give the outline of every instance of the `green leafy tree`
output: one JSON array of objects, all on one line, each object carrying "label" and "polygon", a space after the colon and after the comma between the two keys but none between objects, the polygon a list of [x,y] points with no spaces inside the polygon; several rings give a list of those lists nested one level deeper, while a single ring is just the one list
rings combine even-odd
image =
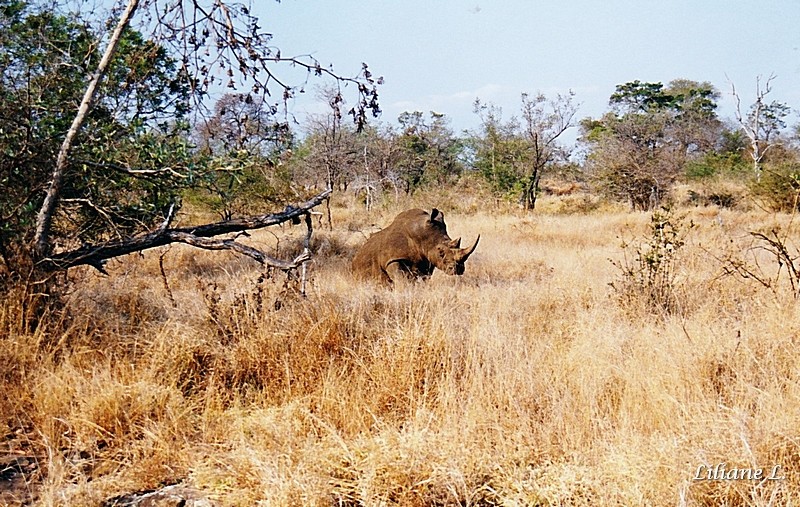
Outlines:
[{"label": "green leafy tree", "polygon": [[[186,173],[177,179],[180,170],[189,169],[189,146],[182,133],[186,123],[179,120],[186,111],[187,86],[180,80],[175,64],[160,47],[143,39],[139,33],[128,31],[123,34],[112,63],[114,70],[100,88],[97,103],[87,116],[65,169],[61,184],[59,209],[53,218],[50,235],[63,247],[130,235],[162,214],[175,198]],[[0,56],[4,70],[0,79],[0,181],[5,191],[0,197],[0,252],[7,271],[19,274],[25,271],[23,246],[32,240],[43,189],[50,175],[64,132],[68,131],[84,90],[86,76],[97,63],[96,48],[99,42],[86,25],[77,18],[36,9],[22,1],[0,3],[0,22],[3,26]]]},{"label": "green leafy tree", "polygon": [[619,115],[641,113],[672,108],[676,103],[676,98],[665,92],[664,87],[662,83],[643,83],[637,80],[617,86],[615,92],[610,96],[609,103],[614,111]]},{"label": "green leafy tree", "polygon": [[459,158],[462,147],[449,125],[449,121],[444,114],[430,112],[430,121],[426,120],[422,111],[403,112],[398,118],[400,133],[397,140],[400,149],[399,172],[407,193],[411,193],[421,186],[431,183],[443,183],[451,177],[459,175],[463,169]]},{"label": "green leafy tree", "polygon": [[742,179],[749,168],[747,160],[748,144],[746,137],[741,130],[735,129],[723,128],[715,148],[706,152],[701,156],[688,161],[685,172],[686,176],[691,179],[700,179],[724,174],[724,178]]},{"label": "green leafy tree", "polygon": [[658,206],[675,181],[684,171],[688,161],[697,159],[714,149],[722,128],[715,111],[719,94],[710,84],[681,79],[672,81],[666,88],[660,83],[644,83],[636,81],[617,86],[609,101],[612,110],[599,119],[586,119],[581,122],[583,140],[590,148],[586,166],[610,196],[627,199],[633,209],[652,209]]},{"label": "green leafy tree", "polygon": [[492,104],[485,104],[476,99],[474,109],[481,119],[480,132],[471,138],[471,145],[474,156],[473,165],[479,172],[491,185],[495,191],[508,195],[519,195],[522,187],[521,175],[527,163],[528,154],[525,143],[520,135],[521,126],[515,117],[506,122],[502,118],[502,109]]},{"label": "green leafy tree", "polygon": [[515,194],[524,208],[530,210],[535,208],[541,177],[549,167],[568,158],[568,151],[559,143],[559,139],[569,128],[573,127],[577,106],[574,102],[574,93],[570,92],[565,95],[557,95],[555,99],[549,99],[541,93],[534,96],[522,94],[521,121],[513,117],[505,123],[502,119],[502,111],[496,106],[475,101],[474,110],[481,119],[481,132],[472,140],[476,167],[493,186],[498,191]]}]

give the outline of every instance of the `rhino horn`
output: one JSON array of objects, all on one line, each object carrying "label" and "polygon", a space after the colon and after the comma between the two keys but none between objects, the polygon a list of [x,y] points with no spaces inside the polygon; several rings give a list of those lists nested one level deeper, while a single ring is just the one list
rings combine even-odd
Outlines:
[{"label": "rhino horn", "polygon": [[465,262],[472,253],[473,253],[477,246],[480,239],[480,235],[479,234],[474,244],[469,248],[461,249],[459,254],[459,258],[460,262]]},{"label": "rhino horn", "polygon": [[458,238],[450,241],[448,246],[451,248],[460,248],[461,237]]}]

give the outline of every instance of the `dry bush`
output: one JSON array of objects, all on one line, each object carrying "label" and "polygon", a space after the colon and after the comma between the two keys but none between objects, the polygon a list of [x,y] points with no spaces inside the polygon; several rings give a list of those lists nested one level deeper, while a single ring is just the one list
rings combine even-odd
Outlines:
[{"label": "dry bush", "polygon": [[[619,234],[646,235],[650,216],[609,210],[587,214],[521,214],[515,211],[445,210],[451,236],[483,236],[462,278],[435,273],[429,281],[392,290],[353,280],[348,271],[349,257],[373,224],[385,225],[395,214],[390,207],[372,212],[342,207],[333,202],[333,230],[318,226],[306,298],[280,273],[267,274],[247,259],[175,248],[164,257],[167,291],[156,252],[124,259],[109,267],[109,278],[89,271],[76,272],[67,318],[47,320],[33,333],[17,325],[13,301],[0,309],[0,374],[7,390],[0,403],[6,430],[23,429],[41,459],[40,505],[96,505],[122,494],[177,482],[192,484],[220,505],[757,505],[797,503],[800,490],[800,451],[798,429],[800,312],[794,301],[778,299],[765,287],[721,274],[722,264],[710,261],[706,249],[770,223],[766,214],[704,208],[687,212],[696,226],[680,253],[681,302],[692,311],[659,313],[660,318],[618,306],[608,285],[619,273],[609,259],[622,262]],[[782,465],[784,481],[692,481],[698,466],[725,462],[729,468]],[[265,249],[292,254],[297,244],[289,227],[247,238]]]},{"label": "dry bush", "polygon": [[685,245],[687,231],[693,227],[692,222],[685,226],[682,218],[673,214],[670,209],[663,208],[651,214],[648,234],[644,242],[634,243],[623,242],[624,257],[622,261],[612,261],[620,272],[619,277],[610,284],[622,304],[629,309],[639,307],[651,312],[668,314],[686,310],[684,302],[680,297],[680,259],[679,252]]}]

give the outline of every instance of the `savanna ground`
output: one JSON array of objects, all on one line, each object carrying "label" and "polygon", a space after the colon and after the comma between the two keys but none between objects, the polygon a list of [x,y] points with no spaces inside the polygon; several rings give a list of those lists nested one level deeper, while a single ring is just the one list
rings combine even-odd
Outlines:
[{"label": "savanna ground", "polygon": [[[767,276],[778,267],[768,251],[754,249],[750,231],[791,226],[792,217],[751,209],[684,208],[674,216],[687,231],[668,283],[670,304],[660,308],[624,281],[621,266],[633,262],[634,248],[649,236],[650,214],[631,212],[578,195],[543,198],[535,213],[525,213],[492,201],[420,195],[411,203],[383,206],[368,213],[359,204],[333,198],[333,230],[317,225],[307,298],[301,298],[280,271],[267,278],[251,259],[175,246],[113,261],[107,277],[89,269],[74,269],[66,310],[45,317],[35,331],[25,331],[14,298],[0,310],[1,427],[7,456],[25,456],[23,493],[0,500],[13,505],[21,499],[41,505],[111,505],[110,498],[178,483],[191,486],[218,505],[788,505],[800,498],[800,314],[785,277],[772,287],[725,272],[726,258],[744,259]],[[351,279],[348,260],[368,235],[411,204],[443,209],[451,236],[470,242],[480,232],[481,242],[461,278],[436,273],[429,282],[390,290]],[[255,232],[248,241],[288,258],[299,252],[302,229],[287,227]],[[779,464],[781,480],[692,480],[700,465],[764,469],[766,477]]]}]

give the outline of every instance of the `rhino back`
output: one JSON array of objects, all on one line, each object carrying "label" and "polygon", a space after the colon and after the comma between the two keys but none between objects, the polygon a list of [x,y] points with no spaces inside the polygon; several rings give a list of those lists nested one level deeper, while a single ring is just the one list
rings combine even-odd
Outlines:
[{"label": "rhino back", "polygon": [[445,241],[449,241],[450,239],[446,229],[446,225],[443,219],[434,221],[430,220],[430,212],[420,209],[414,209],[401,213],[391,225],[398,228],[402,234],[411,239],[418,251],[418,256],[421,255],[425,257],[432,255],[432,250]]}]

